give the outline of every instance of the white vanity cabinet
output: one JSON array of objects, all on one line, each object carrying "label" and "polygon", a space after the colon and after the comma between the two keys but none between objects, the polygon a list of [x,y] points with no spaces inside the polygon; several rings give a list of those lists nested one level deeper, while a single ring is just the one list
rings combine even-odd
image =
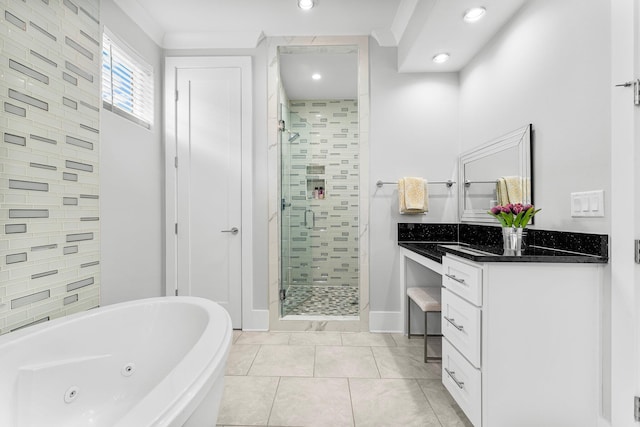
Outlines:
[{"label": "white vanity cabinet", "polygon": [[601,405],[601,311],[603,264],[577,263],[493,262],[479,263],[447,253],[442,262],[442,320],[443,342],[442,382],[476,427],[582,427],[597,426]]}]

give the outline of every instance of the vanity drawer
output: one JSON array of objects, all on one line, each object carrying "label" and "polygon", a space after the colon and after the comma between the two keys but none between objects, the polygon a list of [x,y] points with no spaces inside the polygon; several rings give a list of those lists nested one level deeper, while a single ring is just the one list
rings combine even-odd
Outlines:
[{"label": "vanity drawer", "polygon": [[473,367],[454,347],[446,338],[442,340],[442,380],[443,384],[469,419],[474,426],[481,427],[481,371]]},{"label": "vanity drawer", "polygon": [[478,265],[466,263],[448,255],[443,257],[443,276],[442,281],[444,286],[456,294],[477,306],[482,306],[482,267]]},{"label": "vanity drawer", "polygon": [[480,369],[481,339],[481,309],[464,300],[453,293],[445,287],[442,291],[441,317],[442,333],[471,364]]}]

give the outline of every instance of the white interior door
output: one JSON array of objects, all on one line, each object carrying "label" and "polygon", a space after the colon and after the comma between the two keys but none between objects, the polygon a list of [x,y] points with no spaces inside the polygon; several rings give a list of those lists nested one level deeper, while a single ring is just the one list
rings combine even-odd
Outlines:
[{"label": "white interior door", "polygon": [[195,68],[177,70],[176,139],[177,166],[176,198],[177,236],[177,289],[179,294],[209,298],[225,307],[231,316],[234,328],[241,328],[241,299],[242,273],[241,236],[242,231],[241,214],[241,157],[241,72],[239,68]]},{"label": "white interior door", "polygon": [[634,415],[634,396],[640,396],[640,265],[634,261],[634,240],[640,238],[640,106],[635,104],[640,76],[640,2],[636,0],[617,0],[611,2],[612,12],[612,84],[620,86],[612,88],[612,177],[611,200],[611,390],[611,427],[640,426]]},{"label": "white interior door", "polygon": [[[634,71],[633,78],[635,82],[634,89],[634,106],[629,106],[633,111],[633,134],[631,143],[634,147],[633,166],[634,175],[633,180],[634,184],[632,196],[634,207],[635,220],[633,236],[636,242],[640,242],[640,1],[634,0],[633,16],[633,33]],[[631,291],[634,298],[633,326],[631,330],[632,335],[635,339],[635,345],[633,357],[635,374],[634,391],[634,399],[640,399],[640,263],[640,254],[636,253],[633,268],[633,276],[631,280]],[[640,426],[640,414],[637,407],[634,407],[635,419],[635,424]],[[640,246],[635,246],[635,253],[639,250]]]}]

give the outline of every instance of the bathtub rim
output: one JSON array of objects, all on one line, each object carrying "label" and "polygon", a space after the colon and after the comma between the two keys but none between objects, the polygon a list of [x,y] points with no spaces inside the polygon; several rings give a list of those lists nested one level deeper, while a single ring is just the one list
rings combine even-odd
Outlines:
[{"label": "bathtub rim", "polygon": [[[200,335],[181,360],[141,399],[122,415],[122,419],[116,421],[116,425],[148,425],[160,426],[171,425],[180,425],[186,421],[199,406],[218,377],[223,376],[225,367],[233,336],[230,316],[222,306],[210,300],[198,297],[184,296],[162,296],[128,301],[100,307],[58,318],[5,334],[0,336],[0,351],[9,346],[19,346],[22,341],[34,339],[48,331],[57,330],[81,319],[103,316],[115,311],[137,306],[168,305],[176,303],[200,307],[207,313],[207,320]],[[176,391],[174,398],[163,401],[166,405],[158,409],[148,417],[144,415],[151,413],[144,411],[144,404],[157,390],[165,385],[168,379],[184,361],[188,356],[201,351],[202,346],[217,344],[216,351],[208,353],[208,357],[188,378],[182,390]],[[207,332],[214,328],[224,328],[224,332],[221,336],[207,337]],[[130,416],[141,415],[141,421],[145,424],[131,423]]]},{"label": "bathtub rim", "polygon": [[[218,307],[225,318],[225,333],[215,353],[211,354],[207,362],[199,371],[192,374],[193,380],[186,384],[184,389],[177,393],[177,397],[169,402],[154,418],[149,420],[154,427],[173,426],[181,426],[193,415],[217,380],[223,380],[226,363],[232,342],[233,334],[231,319],[227,311],[220,305],[207,299],[196,297],[178,297],[168,297],[169,298],[180,298],[204,301],[204,305],[213,304]],[[153,406],[149,396],[155,396],[154,391],[167,385],[170,381],[171,375],[175,375],[175,368],[160,382],[146,396],[126,413],[123,418],[128,422],[124,424],[117,423],[114,427],[127,426],[142,426],[141,422],[148,421],[146,417],[140,417],[140,413],[144,414],[152,410],[149,405]],[[196,344],[185,356],[186,359],[191,354],[201,349],[195,347],[205,347],[208,343],[201,338]],[[207,329],[222,326],[209,322],[202,335],[206,334]]]},{"label": "bathtub rim", "polygon": [[163,296],[155,297],[145,298],[122,302],[103,306],[99,306],[83,311],[52,319],[48,321],[29,326],[0,335],[0,350],[7,344],[24,338],[33,335],[41,333],[46,329],[53,328],[59,328],[66,324],[74,321],[79,318],[92,318],[113,311],[131,306],[159,304],[168,304],[178,302],[203,307],[212,303],[218,306],[220,305],[205,298],[189,296]]}]

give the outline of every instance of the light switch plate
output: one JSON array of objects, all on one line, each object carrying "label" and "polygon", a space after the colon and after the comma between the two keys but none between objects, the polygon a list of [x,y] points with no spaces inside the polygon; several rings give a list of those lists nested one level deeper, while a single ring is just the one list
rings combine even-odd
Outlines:
[{"label": "light switch plate", "polygon": [[604,190],[594,190],[596,191],[576,192],[571,193],[571,217],[604,217]]}]

